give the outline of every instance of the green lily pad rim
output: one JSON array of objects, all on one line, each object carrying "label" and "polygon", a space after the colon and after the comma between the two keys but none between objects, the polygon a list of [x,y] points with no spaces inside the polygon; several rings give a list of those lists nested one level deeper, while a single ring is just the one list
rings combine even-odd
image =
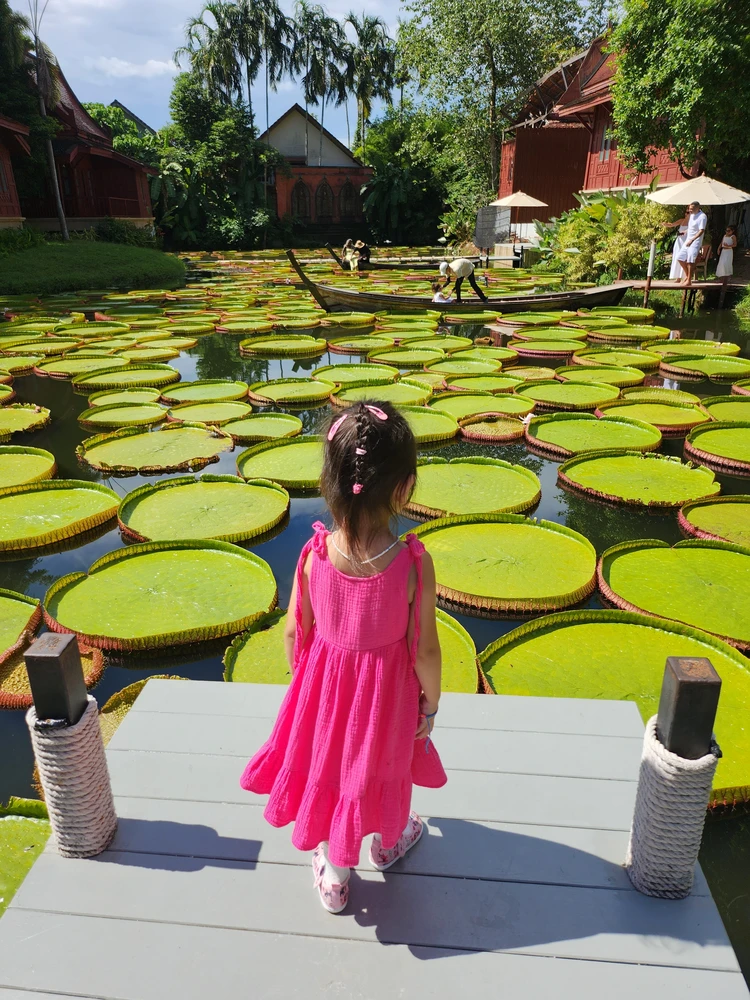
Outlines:
[{"label": "green lily pad rim", "polygon": [[[706,357],[737,356],[740,352],[740,346],[731,342],[702,340],[698,338],[679,338],[674,340],[663,341],[659,340],[653,341],[646,340],[641,342],[640,346],[647,351],[653,345],[655,353],[659,353],[661,357],[668,357],[672,355],[676,357],[687,357],[690,355],[679,351],[673,352],[658,349],[664,348],[670,344],[693,345],[712,345],[711,349],[700,352],[695,356]],[[727,345],[737,350],[724,350]]]},{"label": "green lily pad rim", "polygon": [[94,634],[75,633],[88,645],[109,650],[132,651],[167,647],[173,645],[204,641],[234,634],[246,629],[262,614],[275,608],[278,596],[276,582],[271,568],[265,560],[241,547],[228,542],[189,539],[138,543],[107,553],[92,564],[87,573],[79,572],[68,574],[55,581],[46,592],[42,606],[45,623],[52,632],[71,634],[75,631],[64,626],[55,619],[48,609],[50,601],[70,586],[112,564],[147,553],[162,551],[191,550],[211,550],[224,552],[243,558],[265,573],[274,584],[274,596],[269,607],[263,612],[256,613],[214,626],[202,626],[148,636],[123,639]]},{"label": "green lily pad rim", "polygon": [[[701,404],[693,404],[676,401],[659,401],[657,405],[663,405],[690,412],[696,412],[701,415],[701,419],[688,423],[677,425],[663,425],[655,422],[647,421],[659,430],[665,438],[680,438],[685,436],[690,429],[703,425],[709,415]],[[607,416],[607,410],[613,407],[638,406],[646,405],[649,401],[624,398],[600,404],[595,411],[597,416]]]},{"label": "green lily pad rim", "polygon": [[731,394],[740,395],[750,395],[750,379],[744,379],[733,383],[731,390]]},{"label": "green lily pad rim", "polygon": [[667,509],[683,506],[680,502],[647,501],[625,499],[613,494],[608,494],[590,487],[583,487],[568,476],[568,472],[574,465],[587,460],[611,457],[621,457],[630,456],[645,460],[670,462],[701,470],[709,475],[714,491],[693,500],[708,499],[720,493],[720,484],[716,483],[714,471],[704,464],[690,461],[685,462],[678,457],[654,452],[642,452],[631,449],[626,450],[604,449],[578,453],[565,461],[558,469],[558,482],[575,493],[581,494],[625,506]]},{"label": "green lily pad rim", "polygon": [[577,454],[558,444],[540,440],[535,433],[543,423],[561,423],[567,420],[604,420],[637,427],[646,431],[655,432],[658,436],[655,442],[636,449],[632,447],[620,449],[609,447],[608,451],[656,451],[662,443],[662,435],[660,430],[653,425],[639,419],[626,417],[597,417],[594,413],[582,412],[560,411],[535,415],[525,427],[524,434],[527,444],[536,451],[543,452],[545,456],[564,460]]},{"label": "green lily pad rim", "polygon": [[370,387],[374,390],[373,399],[378,399],[377,389],[400,384],[406,385],[419,390],[425,394],[424,405],[433,398],[433,390],[424,383],[415,378],[404,376],[392,382],[384,382],[380,380],[365,379],[355,382],[342,383],[331,396],[330,401],[332,405],[342,408],[347,408],[357,402],[342,399],[339,394],[354,389]]},{"label": "green lily pad rim", "polygon": [[[580,609],[560,612],[544,616],[522,624],[486,647],[479,655],[480,665],[496,691],[496,680],[492,675],[490,661],[500,652],[512,646],[519,640],[557,625],[594,624],[600,622],[638,625],[698,640],[735,661],[736,665],[747,671],[747,659],[735,649],[709,633],[685,624],[638,613],[616,610],[601,610]],[[713,788],[708,808],[716,809],[731,808],[738,803],[750,801],[750,786],[728,788]]]},{"label": "green lily pad rim", "polygon": [[[78,640],[78,648],[81,656],[84,673],[84,682],[87,689],[95,687],[102,678],[106,664],[101,650],[87,646]],[[27,710],[33,703],[33,697],[31,691],[20,693],[5,691],[0,688],[0,710]],[[13,652],[18,652],[30,644],[34,635],[27,635],[25,641]],[[88,656],[92,660],[88,670],[85,660]],[[44,804],[36,800],[29,800],[39,806],[44,808]],[[41,622],[41,605],[39,611],[39,619]],[[1,807],[0,807],[0,816],[4,815]],[[0,660],[1,665],[6,660]],[[141,683],[145,684],[145,680]]]},{"label": "green lily pad rim", "polygon": [[[277,440],[297,437],[303,432],[303,422],[293,414],[277,412],[250,413],[233,421],[229,421],[227,425],[223,425],[227,433],[231,434],[235,443],[262,442],[268,440]],[[245,420],[266,419],[270,417],[287,422],[292,420],[297,421],[289,432],[269,439],[266,435],[237,434],[229,429],[229,424]]]},{"label": "green lily pad rim", "polygon": [[[501,459],[488,456],[462,456],[451,459],[447,459],[436,455],[429,455],[418,458],[417,467],[432,465],[459,465],[463,464],[492,466],[513,471],[527,479],[537,490],[532,500],[504,507],[498,512],[507,513],[517,513],[533,508],[541,498],[541,487],[538,477],[530,470],[520,465],[507,462]],[[405,508],[410,513],[419,517],[433,519],[449,517],[447,510],[434,508],[415,503],[411,498]]]},{"label": "green lily pad rim", "polygon": [[735,372],[729,371],[708,374],[695,369],[685,368],[675,360],[669,361],[663,359],[660,363],[659,370],[671,374],[677,375],[682,379],[689,379],[700,381],[707,378],[714,382],[732,382],[738,374],[747,374],[750,370],[750,359],[724,354],[718,354],[717,356],[701,354],[702,355],[680,355],[679,362],[692,361],[702,361],[711,360],[722,361],[731,367],[734,362],[740,370]]},{"label": "green lily pad rim", "polygon": [[[572,358],[572,363],[576,364],[600,366],[602,364],[607,364],[606,360],[602,361],[609,354],[622,353],[626,351],[638,354],[637,360],[640,364],[630,362],[629,367],[636,367],[646,371],[658,368],[661,361],[661,356],[638,348],[623,348],[623,351],[601,347],[602,348],[589,348],[575,353]],[[621,362],[617,361],[613,366],[622,367]]]},{"label": "green lily pad rim", "polygon": [[99,444],[113,440],[138,434],[161,433],[175,432],[188,427],[204,429],[212,437],[228,439],[231,444],[229,450],[233,450],[234,444],[232,436],[224,432],[221,428],[198,422],[166,422],[154,431],[137,427],[126,427],[110,432],[95,435],[84,440],[76,449],[76,457],[100,471],[124,475],[138,474],[149,475],[178,471],[191,471],[199,469],[218,460],[218,456],[202,457],[194,458],[174,466],[160,466],[96,465],[86,455],[89,450]]},{"label": "green lily pad rim", "polygon": [[[335,376],[336,368],[345,367],[351,369],[351,368],[360,367],[357,363],[347,363],[343,362],[339,364],[328,365],[317,368],[312,374],[312,379],[326,382],[343,387],[349,387],[351,383],[337,380]],[[372,364],[371,367],[375,368],[382,369],[382,374],[365,376],[359,381],[364,381],[369,378],[373,379],[377,378],[378,383],[383,384],[387,381],[395,381],[400,374],[399,369],[385,364]]]},{"label": "green lily pad rim", "polygon": [[327,349],[327,341],[323,338],[317,338],[299,335],[284,338],[286,346],[269,347],[265,345],[280,344],[281,337],[266,337],[250,338],[240,342],[239,347],[241,353],[253,355],[271,354],[283,357],[292,357],[313,356],[323,354]]},{"label": "green lily pad rim", "polygon": [[105,523],[115,517],[120,501],[119,495],[107,487],[95,482],[69,479],[48,479],[40,481],[2,488],[0,490],[0,501],[3,497],[36,493],[45,493],[66,489],[76,489],[99,493],[113,501],[113,506],[30,538],[0,539],[0,551],[16,551],[36,549],[83,534]]},{"label": "green lily pad rim", "polygon": [[[472,615],[496,617],[503,612],[515,614],[535,614],[576,604],[585,599],[597,588],[595,570],[586,584],[569,593],[548,598],[517,598],[509,600],[498,597],[480,596],[454,590],[437,581],[437,594],[444,601],[458,610],[468,610]],[[487,513],[482,514],[454,515],[432,520],[411,530],[422,542],[429,533],[452,526],[486,523],[507,524],[528,524],[562,535],[579,543],[596,560],[596,549],[585,536],[559,523],[512,513]]]},{"label": "green lily pad rim", "polygon": [[554,370],[555,378],[562,382],[583,382],[588,380],[578,379],[571,377],[574,371],[589,367],[594,367],[604,372],[620,372],[624,374],[624,378],[620,379],[616,382],[602,383],[593,383],[614,385],[621,388],[628,387],[638,387],[643,381],[645,376],[642,370],[625,366],[611,366],[603,365],[593,366],[565,365]]},{"label": "green lily pad rim", "polygon": [[212,385],[221,386],[234,385],[236,394],[229,397],[223,396],[219,399],[207,399],[185,400],[180,397],[170,396],[169,390],[162,392],[160,398],[162,402],[176,405],[183,402],[204,402],[235,401],[242,400],[247,396],[248,384],[240,380],[209,379],[205,380],[199,380],[180,382],[180,388],[187,388],[191,387]]},{"label": "green lily pad rim", "polygon": [[433,409],[426,406],[422,406],[406,404],[396,404],[396,408],[401,412],[405,413],[420,414],[431,414],[447,420],[451,421],[453,426],[444,430],[439,430],[432,431],[426,436],[415,434],[418,446],[422,446],[434,442],[446,440],[450,440],[458,434],[459,428],[458,421],[451,415],[443,411]]},{"label": "green lily pad rim", "polygon": [[[526,358],[562,358],[574,356],[584,348],[583,342],[575,341],[539,340],[530,340],[528,341],[511,341],[508,346],[516,352],[519,357]],[[548,345],[548,347],[536,347],[528,345]]]},{"label": "green lily pad rim", "polygon": [[[293,437],[276,439],[259,442],[246,449],[237,456],[236,464],[239,476],[244,479],[241,468],[244,461],[273,448],[277,448],[315,441],[323,444],[323,435],[302,435]],[[319,479],[313,480],[295,480],[292,489],[297,490],[317,490],[319,486]],[[278,480],[274,480],[279,485],[285,485]]]},{"label": "green lily pad rim", "polygon": [[563,381],[554,378],[547,380],[537,380],[523,384],[513,390],[513,394],[531,399],[535,404],[535,409],[548,410],[558,410],[576,412],[585,412],[597,407],[607,405],[604,402],[600,404],[589,402],[582,403],[541,400],[536,400],[526,395],[528,391],[545,385],[554,385],[561,386],[580,385],[596,389],[602,389],[608,392],[617,391],[617,397],[606,401],[614,403],[619,401],[619,390],[610,383]]},{"label": "green lily pad rim", "polygon": [[[509,414],[504,414],[496,412],[476,413],[458,420],[461,437],[469,440],[488,443],[500,444],[509,443],[524,437],[524,426],[523,421]],[[504,424],[507,428],[507,433],[500,435],[490,435],[472,430],[473,425],[480,423]]]},{"label": "green lily pad rim", "polygon": [[[393,358],[383,359],[378,356],[384,354],[404,356],[409,354],[418,353],[432,355],[425,360],[419,360],[413,363],[419,365],[424,365],[445,359],[447,354],[439,348],[413,348],[410,343],[406,345],[387,348],[376,348],[368,352],[366,356],[368,361],[377,364],[383,364],[390,367],[395,367],[392,363]],[[396,361],[397,369],[405,366],[398,366],[398,358]]]},{"label": "green lily pad rim", "polygon": [[[187,423],[194,422],[203,423],[209,426],[222,426],[227,423],[237,420],[242,419],[252,414],[252,408],[249,403],[243,403],[242,400],[215,400],[211,401],[197,400],[192,401],[185,401],[171,406],[166,413],[167,420],[171,422]],[[239,416],[224,417],[218,420],[209,419],[186,421],[181,418],[180,411],[186,409],[198,406],[214,406],[226,404],[238,404],[248,407],[247,412]]]},{"label": "green lily pad rim", "polygon": [[701,435],[709,431],[715,432],[721,430],[744,429],[750,437],[750,421],[714,421],[693,428],[687,436],[684,445],[684,453],[687,458],[718,470],[725,473],[745,476],[750,474],[750,462],[718,455],[712,452],[702,449],[696,442],[700,439]]},{"label": "green lily pad rim", "polygon": [[104,386],[95,384],[97,379],[115,373],[122,373],[131,375],[135,372],[148,371],[154,373],[153,387],[164,386],[180,380],[181,375],[178,370],[168,365],[155,363],[138,363],[120,367],[100,369],[94,372],[74,377],[71,381],[75,391],[85,392],[89,385],[95,389],[105,388],[113,390],[133,387],[131,382],[126,380],[121,383],[113,382]]},{"label": "green lily pad rim", "polygon": [[0,598],[9,598],[27,604],[30,608],[29,619],[23,629],[17,641],[5,650],[0,651],[0,666],[4,663],[19,650],[23,649],[34,635],[42,619],[42,606],[39,600],[10,589],[0,588]]},{"label": "green lily pad rim", "polygon": [[[650,386],[640,385],[635,387],[624,387],[621,392],[623,401],[627,400],[645,402],[669,402],[698,404],[702,403],[700,397],[685,391],[658,386]],[[654,398],[648,399],[648,394]]]},{"label": "green lily pad rim", "polygon": [[472,650],[477,672],[477,682],[476,693],[490,695],[495,693],[491,686],[480,665],[475,643],[470,634],[458,620],[440,608],[436,608],[436,618],[444,627],[452,631]]},{"label": "green lily pad rim", "polygon": [[[647,610],[626,600],[610,587],[607,578],[610,565],[614,559],[626,552],[649,549],[689,548],[710,549],[732,552],[750,557],[750,548],[725,541],[692,538],[679,541],[672,546],[666,541],[658,539],[633,539],[618,543],[606,549],[599,558],[597,565],[597,584],[600,592],[605,601],[621,610],[645,615],[662,620],[679,621]],[[750,650],[750,638],[740,639],[716,633],[710,633],[732,646],[745,652]]]},{"label": "green lily pad rim", "polygon": [[48,408],[32,403],[15,402],[5,405],[0,412],[15,410],[26,410],[35,411],[39,414],[39,418],[31,423],[26,427],[22,429],[4,430],[0,430],[0,443],[4,443],[10,440],[13,433],[29,433],[46,427],[50,422],[51,414]]},{"label": "green lily pad rim", "polygon": [[219,536],[218,540],[233,543],[245,541],[268,532],[283,520],[289,511],[290,501],[289,493],[280,484],[261,478],[246,480],[239,476],[204,473],[200,476],[183,476],[142,485],[129,493],[120,500],[117,512],[118,525],[123,535],[129,540],[140,542],[151,541],[129,526],[127,520],[129,508],[143,497],[168,489],[199,483],[228,483],[240,485],[252,485],[270,489],[280,494],[285,500],[286,506],[279,516],[269,523],[253,529],[232,533],[226,536]]},{"label": "green lily pad rim", "polygon": [[[101,430],[102,422],[90,419],[95,415],[118,409],[139,409],[144,406],[157,405],[155,400],[151,403],[138,402],[128,403],[123,401],[119,403],[105,404],[87,408],[77,418],[79,424],[86,429]],[[119,423],[119,427],[141,427],[150,426],[163,420],[167,419],[167,410],[162,410],[161,414],[150,417],[134,417]]]},{"label": "green lily pad rim", "polygon": [[[143,386],[129,387],[126,389],[107,389],[98,391],[92,394],[88,398],[89,409],[91,404],[95,404],[95,400],[114,393],[131,392],[146,392],[150,391],[154,394],[153,399],[148,402],[157,402],[160,397],[160,391],[154,387]],[[110,405],[108,404],[97,404],[100,405]]]},{"label": "green lily pad rim", "polygon": [[[447,375],[444,381],[446,390],[453,392],[468,392],[473,394],[481,392],[486,392],[492,395],[512,392],[516,386],[524,384],[524,380],[516,377],[512,375],[512,369],[499,372],[474,373],[470,373]],[[492,377],[493,375],[511,379],[516,384],[496,389],[479,390],[455,385],[457,380]]]},{"label": "green lily pad rim", "polygon": [[365,340],[372,339],[376,341],[375,346],[381,349],[388,349],[395,345],[395,340],[389,336],[374,333],[370,335],[363,334],[358,337],[354,334],[351,334],[347,337],[339,337],[328,341],[328,349],[333,353],[337,353],[346,355],[351,354],[359,354],[366,355],[368,351],[374,349],[372,346],[364,346],[353,348],[348,347],[353,341],[358,339]]},{"label": "green lily pad rim", "polygon": [[[265,405],[284,405],[287,400],[298,406],[306,402],[319,402],[329,398],[335,387],[334,383],[322,379],[302,378],[290,377],[256,382],[249,385],[248,390],[248,398],[253,401]],[[303,395],[295,395],[286,399],[274,399],[263,394],[263,386],[277,386],[287,384],[304,384],[310,384],[310,393]]]},{"label": "green lily pad rim", "polygon": [[689,520],[689,515],[694,509],[713,505],[731,503],[750,505],[750,495],[740,494],[720,496],[688,502],[682,506],[678,512],[678,525],[683,534],[700,539],[716,541],[729,541],[724,538],[699,527]]},{"label": "green lily pad rim", "polygon": [[[643,328],[635,324],[622,327],[598,329],[588,328],[587,337],[592,343],[617,344],[642,344]],[[662,343],[669,339],[672,330],[653,326],[648,339],[649,343]]]},{"label": "green lily pad rim", "polygon": [[497,360],[502,362],[515,360],[518,356],[518,351],[509,347],[499,347],[490,345],[474,344],[467,346],[447,350],[446,353],[449,357],[455,360],[461,360],[464,353],[477,351],[485,347],[494,352],[492,356],[474,357],[474,360]]},{"label": "green lily pad rim", "polygon": [[267,631],[281,621],[287,614],[287,610],[278,608],[262,615],[246,630],[235,637],[227,648],[222,659],[223,671],[223,678],[225,682],[233,682],[233,673],[238,657],[251,637],[260,632]]},{"label": "green lily pad rim", "polygon": [[747,408],[747,416],[750,421],[750,399],[745,399],[741,397],[738,399],[732,399],[731,396],[718,395],[716,396],[706,397],[701,400],[701,404],[706,411],[711,415],[713,420],[719,422],[720,418],[714,417],[711,413],[712,409],[718,406],[729,404],[746,404]]},{"label": "green lily pad rim", "polygon": [[49,463],[49,469],[29,482],[35,483],[44,481],[55,477],[57,470],[57,465],[55,456],[50,452],[44,449],[32,447],[6,444],[7,445],[0,445],[0,458],[5,455],[19,454],[20,455],[33,455],[47,459]]}]

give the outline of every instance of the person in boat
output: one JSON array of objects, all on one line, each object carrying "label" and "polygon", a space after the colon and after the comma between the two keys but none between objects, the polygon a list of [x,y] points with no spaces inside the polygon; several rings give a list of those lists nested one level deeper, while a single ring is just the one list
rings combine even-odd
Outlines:
[{"label": "person in boat", "polygon": [[344,244],[342,250],[342,256],[343,260],[350,270],[355,269],[354,264],[355,255],[354,242],[350,237]]},{"label": "person in boat", "polygon": [[363,270],[369,267],[370,263],[371,253],[370,247],[361,240],[357,240],[354,245],[357,256],[357,266],[358,270]]},{"label": "person in boat", "polygon": [[696,201],[689,205],[688,224],[683,248],[679,252],[678,257],[684,276],[681,283],[685,285],[691,285],[696,262],[703,242],[703,238],[707,227],[707,217],[701,208],[700,203]]},{"label": "person in boat", "polygon": [[679,281],[682,275],[682,270],[679,260],[679,254],[684,245],[687,231],[689,216],[689,211],[686,209],[683,217],[674,222],[664,224],[664,228],[678,228],[678,233],[673,247],[669,279],[673,281]]},{"label": "person in boat", "polygon": [[439,281],[437,281],[432,283],[432,290],[433,294],[432,303],[449,303],[453,301],[453,297],[449,294],[446,294],[442,286]]},{"label": "person in boat", "polygon": [[449,263],[445,261],[440,264],[440,273],[442,277],[448,279],[443,286],[443,292],[453,281],[455,285],[455,296],[456,302],[461,302],[461,289],[464,279],[467,279],[473,290],[482,301],[487,301],[487,297],[477,284],[474,274],[474,264],[467,258],[458,258]]}]

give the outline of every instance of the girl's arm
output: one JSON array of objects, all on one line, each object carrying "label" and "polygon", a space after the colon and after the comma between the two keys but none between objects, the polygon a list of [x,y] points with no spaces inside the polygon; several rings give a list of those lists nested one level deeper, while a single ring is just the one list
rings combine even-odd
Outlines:
[{"label": "girl's arm", "polygon": [[[294,670],[294,655],[296,636],[297,576],[295,572],[286,620],[284,638],[285,652],[293,676]],[[309,595],[308,566],[305,565],[302,575],[302,587],[301,604],[303,635],[303,643],[314,624],[314,615]]]},{"label": "girl's arm", "polygon": [[[419,710],[426,716],[436,712],[441,694],[441,651],[438,637],[436,619],[436,581],[433,561],[429,553],[423,553],[422,560],[423,593],[420,612],[420,633],[414,668],[422,688],[423,693]],[[420,727],[417,736],[428,735],[431,728],[427,722]]]}]

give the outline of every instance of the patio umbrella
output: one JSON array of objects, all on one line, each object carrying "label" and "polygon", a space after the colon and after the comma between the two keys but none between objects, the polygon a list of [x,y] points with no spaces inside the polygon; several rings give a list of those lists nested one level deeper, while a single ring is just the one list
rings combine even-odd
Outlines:
[{"label": "patio umbrella", "polygon": [[695,178],[691,178],[679,183],[661,188],[646,195],[646,199],[665,205],[687,205],[694,201],[699,202],[702,206],[721,205],[729,205],[750,201],[750,194],[711,178],[703,175]]},{"label": "patio umbrella", "polygon": [[490,207],[498,207],[511,209],[511,222],[512,220],[512,209],[525,208],[548,207],[546,203],[526,194],[521,191],[516,191],[502,198],[496,200],[490,203]]}]

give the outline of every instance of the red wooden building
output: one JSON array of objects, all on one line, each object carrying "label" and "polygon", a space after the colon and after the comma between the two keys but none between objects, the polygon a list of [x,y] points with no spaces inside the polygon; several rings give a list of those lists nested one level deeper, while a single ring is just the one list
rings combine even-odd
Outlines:
[{"label": "red wooden building", "polygon": [[[513,129],[513,136],[502,145],[499,197],[521,190],[547,203],[548,209],[519,210],[518,223],[530,223],[533,217],[545,221],[576,205],[574,194],[580,191],[614,190],[629,187],[647,187],[657,175],[659,186],[675,183],[684,179],[677,164],[665,149],[652,157],[649,171],[638,174],[628,171],[618,157],[616,144],[609,134],[613,125],[611,84],[614,74],[614,55],[605,52],[606,38],[595,39],[588,50],[558,67],[537,84]],[[522,235],[530,235],[531,226],[521,227]]]},{"label": "red wooden building", "polygon": [[[153,225],[148,176],[153,170],[140,162],[114,150],[109,132],[96,124],[81,105],[58,66],[56,70],[60,95],[58,104],[51,113],[62,125],[53,142],[59,186],[69,229],[78,230],[89,228],[105,217],[121,218],[142,226]],[[0,224],[19,226],[23,223],[44,230],[58,230],[59,225],[50,184],[45,183],[43,191],[32,194],[17,190],[13,167],[14,162],[30,153],[25,138],[28,128],[0,118]]]},{"label": "red wooden building", "polygon": [[318,123],[314,117],[295,104],[259,137],[281,152],[290,170],[288,177],[276,172],[269,198],[280,217],[289,216],[301,223],[311,232],[331,234],[346,233],[351,236],[357,235],[356,227],[363,224],[363,216],[360,189],[371,178],[373,171],[356,158],[345,145]]}]

